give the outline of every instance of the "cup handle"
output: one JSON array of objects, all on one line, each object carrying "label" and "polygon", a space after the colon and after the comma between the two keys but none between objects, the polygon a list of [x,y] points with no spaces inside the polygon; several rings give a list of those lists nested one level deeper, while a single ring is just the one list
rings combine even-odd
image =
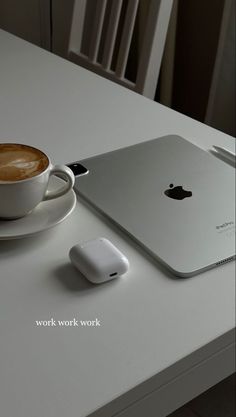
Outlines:
[{"label": "cup handle", "polygon": [[64,165],[55,165],[51,170],[49,174],[49,177],[53,176],[51,175],[56,175],[66,181],[65,185],[64,185],[57,190],[49,191],[47,190],[43,199],[43,201],[50,200],[61,196],[68,192],[73,186],[75,181],[75,178],[73,173],[71,169],[68,167]]}]

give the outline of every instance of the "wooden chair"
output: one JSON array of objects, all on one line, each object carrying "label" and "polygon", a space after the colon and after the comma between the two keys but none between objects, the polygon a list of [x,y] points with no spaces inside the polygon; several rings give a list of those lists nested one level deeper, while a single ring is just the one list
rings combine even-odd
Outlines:
[{"label": "wooden chair", "polygon": [[[160,69],[173,0],[144,0],[148,7],[146,20],[144,26],[142,41],[138,48],[137,58],[136,81],[131,81],[127,78],[126,73],[128,59],[131,49],[131,43],[134,32],[135,24],[138,24],[138,8],[143,0],[75,0],[72,18],[70,37],[68,48],[68,56],[70,60],[96,73],[131,89],[132,90],[152,99],[154,99]],[[88,15],[88,9],[92,18],[89,22]],[[114,56],[116,53],[116,61],[114,65]],[[117,41],[119,34],[119,43]]]}]

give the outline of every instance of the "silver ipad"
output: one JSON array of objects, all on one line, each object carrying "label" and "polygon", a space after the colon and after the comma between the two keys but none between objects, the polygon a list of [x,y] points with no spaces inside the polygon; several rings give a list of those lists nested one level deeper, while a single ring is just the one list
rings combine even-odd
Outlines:
[{"label": "silver ipad", "polygon": [[81,174],[77,176],[75,188],[78,194],[107,216],[139,243],[160,262],[177,276],[188,277],[213,267],[229,262],[235,258],[235,172],[234,168],[179,136],[169,135],[81,161],[83,168]]}]

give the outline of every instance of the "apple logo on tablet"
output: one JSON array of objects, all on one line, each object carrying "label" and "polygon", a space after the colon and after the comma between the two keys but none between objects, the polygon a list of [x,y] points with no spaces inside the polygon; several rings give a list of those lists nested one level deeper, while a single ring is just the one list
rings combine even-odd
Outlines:
[{"label": "apple logo on tablet", "polygon": [[182,186],[175,186],[175,188],[173,184],[170,184],[170,188],[164,191],[164,194],[170,198],[177,200],[182,200],[185,198],[193,196],[192,195],[192,193],[193,192],[184,190]]}]

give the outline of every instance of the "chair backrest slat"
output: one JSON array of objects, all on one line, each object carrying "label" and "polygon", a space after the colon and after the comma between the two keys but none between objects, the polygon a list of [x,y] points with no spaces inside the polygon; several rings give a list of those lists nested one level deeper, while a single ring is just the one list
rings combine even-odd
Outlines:
[{"label": "chair backrest slat", "polygon": [[164,48],[170,16],[173,4],[173,0],[152,0],[150,5],[143,42],[141,50],[136,82],[138,92],[139,91],[148,97],[153,98],[153,85],[157,83],[157,79],[160,69]]},{"label": "chair backrest slat", "polygon": [[78,0],[80,1],[75,1],[74,4],[72,16],[71,29],[69,43],[69,53],[70,51],[71,50],[76,51],[80,54],[82,44],[84,29],[84,22],[86,10],[87,0]]},{"label": "chair backrest slat", "polygon": [[105,70],[110,69],[112,60],[117,33],[121,10],[123,2],[123,0],[112,0],[112,3],[110,17],[108,25],[107,34],[104,47],[104,51],[102,61],[102,65]]},{"label": "chair backrest slat", "polygon": [[129,0],[125,18],[122,36],[120,44],[118,56],[116,69],[115,73],[118,78],[124,78],[130,47],[131,42],[135,23],[139,1],[140,0]]},{"label": "chair backrest slat", "polygon": [[101,37],[104,19],[107,4],[107,0],[97,0],[97,2],[95,16],[92,29],[92,34],[90,42],[89,51],[89,58],[92,62],[96,62],[97,61],[97,57],[100,44]]}]

